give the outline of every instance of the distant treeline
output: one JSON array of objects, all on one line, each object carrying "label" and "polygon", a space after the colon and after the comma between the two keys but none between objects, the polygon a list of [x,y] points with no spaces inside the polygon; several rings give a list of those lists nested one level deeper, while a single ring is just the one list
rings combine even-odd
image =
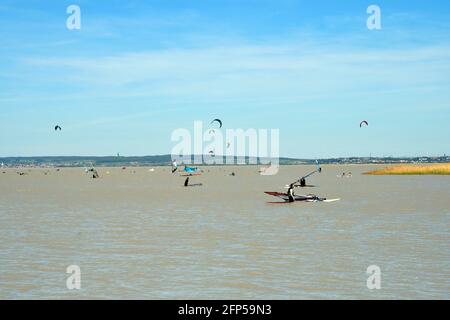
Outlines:
[{"label": "distant treeline", "polygon": [[[86,156],[52,156],[30,157],[10,157],[0,158],[0,162],[7,166],[44,166],[67,167],[108,166],[112,167],[125,166],[151,166],[172,165],[172,155],[156,155],[154,156],[132,156],[128,157],[116,156],[92,157]],[[321,164],[373,164],[418,163],[441,163],[450,162],[450,157],[445,156],[441,157],[416,157],[412,158],[390,157],[357,157],[339,158],[317,159],[305,159],[279,158],[279,164],[284,165],[306,164],[313,165],[317,161]],[[234,157],[233,161],[226,161],[225,157],[216,156],[214,159],[227,165],[240,164],[266,164],[270,163],[269,159],[264,159],[245,157]],[[186,158],[191,159],[191,163],[194,163],[194,155]],[[209,155],[207,159],[212,159]]]},{"label": "distant treeline", "polygon": [[67,167],[76,166],[74,167],[97,166],[128,166],[133,165],[137,166],[154,165],[167,165],[171,163],[171,155],[157,155],[155,156],[126,157],[108,156],[99,157],[79,156],[53,156],[31,157],[14,157],[0,158],[0,162],[1,162],[8,166],[17,165],[54,166]]},{"label": "distant treeline", "polygon": [[[129,157],[115,156],[94,157],[78,156],[53,156],[31,157],[10,157],[0,158],[0,162],[1,162],[8,166],[47,166],[70,167],[101,166],[107,166],[111,167],[120,166],[151,166],[172,165],[172,155],[157,155],[155,156],[133,156]],[[222,164],[266,164],[270,163],[270,159],[264,159],[245,157],[233,157],[231,161],[225,157],[217,156],[213,158],[210,156],[204,156],[211,160],[214,159],[217,163],[221,160]],[[297,163],[301,160],[285,158],[279,158],[280,164],[289,164],[295,162]],[[194,158],[201,158],[201,156],[187,156],[182,159],[190,159],[191,163],[195,164]],[[310,160],[312,164],[315,160]],[[182,160],[178,162],[181,164]]]}]

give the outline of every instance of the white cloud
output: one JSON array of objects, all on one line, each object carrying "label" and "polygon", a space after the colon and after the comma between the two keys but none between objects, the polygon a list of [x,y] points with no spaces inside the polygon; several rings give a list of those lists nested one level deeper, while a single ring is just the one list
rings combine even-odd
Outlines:
[{"label": "white cloud", "polygon": [[[199,97],[221,99],[249,99],[258,97],[263,94],[266,99],[283,99],[291,97],[348,94],[354,93],[396,90],[405,91],[414,90],[418,87],[439,87],[449,84],[448,75],[450,68],[449,46],[429,46],[404,49],[381,49],[303,46],[289,45],[276,46],[266,45],[253,45],[187,49],[171,49],[134,53],[127,53],[111,56],[87,58],[43,58],[25,59],[26,64],[37,70],[41,70],[43,81],[65,82],[82,87],[87,93],[100,95],[106,93],[116,96],[166,97],[172,99],[194,99]],[[45,74],[50,71],[52,75],[49,79]]]}]

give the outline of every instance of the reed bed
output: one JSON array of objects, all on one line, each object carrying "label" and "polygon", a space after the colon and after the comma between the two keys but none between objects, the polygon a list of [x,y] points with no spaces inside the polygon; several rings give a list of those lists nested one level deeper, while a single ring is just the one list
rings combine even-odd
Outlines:
[{"label": "reed bed", "polygon": [[446,163],[444,164],[436,164],[414,165],[409,164],[407,165],[399,165],[391,166],[380,169],[375,170],[364,173],[370,175],[450,175],[450,163]]}]

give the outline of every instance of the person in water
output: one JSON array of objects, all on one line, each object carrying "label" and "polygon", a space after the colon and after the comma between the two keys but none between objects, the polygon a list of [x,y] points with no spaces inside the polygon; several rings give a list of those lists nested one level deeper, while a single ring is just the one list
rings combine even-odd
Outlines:
[{"label": "person in water", "polygon": [[294,193],[295,184],[293,183],[289,185],[289,188],[287,194],[289,198],[288,201],[291,202],[295,202]]},{"label": "person in water", "polygon": [[189,186],[189,177],[187,177],[185,181],[184,186],[187,187]]},{"label": "person in water", "polygon": [[305,187],[306,185],[306,179],[305,178],[301,178],[300,183],[300,187]]}]

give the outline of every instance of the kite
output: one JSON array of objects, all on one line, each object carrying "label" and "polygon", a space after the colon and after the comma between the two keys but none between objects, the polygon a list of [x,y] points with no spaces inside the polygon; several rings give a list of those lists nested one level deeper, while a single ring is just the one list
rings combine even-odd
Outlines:
[{"label": "kite", "polygon": [[215,119],[209,124],[213,124],[214,122],[218,122],[219,124],[219,128],[222,128],[223,123],[222,122],[220,119]]}]

